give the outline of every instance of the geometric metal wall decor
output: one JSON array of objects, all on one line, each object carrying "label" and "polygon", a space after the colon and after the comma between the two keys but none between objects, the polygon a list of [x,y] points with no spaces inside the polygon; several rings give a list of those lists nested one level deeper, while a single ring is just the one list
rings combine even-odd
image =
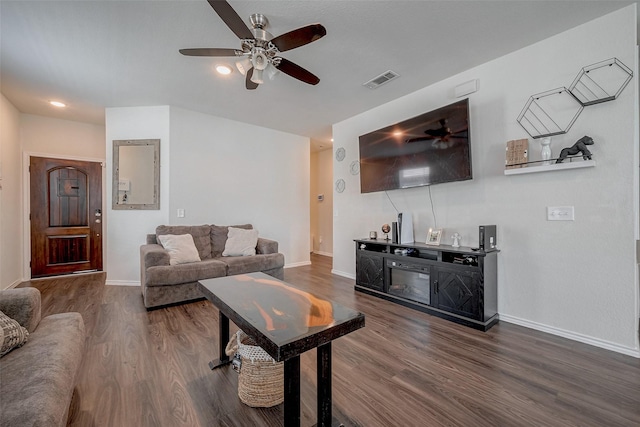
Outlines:
[{"label": "geometric metal wall decor", "polygon": [[585,67],[578,74],[569,88],[572,95],[584,106],[591,105],[616,99],[632,78],[633,74],[632,70],[616,58],[613,58]]},{"label": "geometric metal wall decor", "polygon": [[533,139],[545,137],[567,133],[584,108],[580,102],[564,87],[562,87],[531,96],[517,119],[520,124]]},{"label": "geometric metal wall decor", "polygon": [[579,116],[585,106],[615,100],[633,77],[633,71],[616,58],[612,58],[607,60],[582,68],[569,88],[564,87],[537,94],[530,97],[517,119],[518,122],[533,139],[567,133]]}]

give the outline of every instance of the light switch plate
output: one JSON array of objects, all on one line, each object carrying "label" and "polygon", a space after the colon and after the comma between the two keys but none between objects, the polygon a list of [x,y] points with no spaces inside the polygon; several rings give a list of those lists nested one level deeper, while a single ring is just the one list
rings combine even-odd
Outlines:
[{"label": "light switch plate", "polygon": [[185,216],[185,210],[181,208],[177,209],[177,217],[180,218],[184,218]]},{"label": "light switch plate", "polygon": [[574,212],[574,206],[556,206],[554,207],[547,207],[547,220],[552,221],[575,221]]}]

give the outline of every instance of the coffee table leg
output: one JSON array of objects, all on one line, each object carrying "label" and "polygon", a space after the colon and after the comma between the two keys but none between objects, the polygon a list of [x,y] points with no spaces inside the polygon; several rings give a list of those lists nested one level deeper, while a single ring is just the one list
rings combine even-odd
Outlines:
[{"label": "coffee table leg", "polygon": [[219,359],[209,362],[209,366],[211,370],[215,369],[221,366],[223,366],[231,362],[231,359],[226,355],[225,350],[226,346],[229,341],[229,321],[228,317],[224,315],[220,310],[219,312]]},{"label": "coffee table leg", "polygon": [[317,348],[317,427],[328,427],[332,426],[332,383],[331,379],[332,371],[331,367],[332,363],[331,358],[331,342],[327,343],[318,347]]},{"label": "coffee table leg", "polygon": [[299,356],[284,361],[284,427],[300,427],[300,360]]}]

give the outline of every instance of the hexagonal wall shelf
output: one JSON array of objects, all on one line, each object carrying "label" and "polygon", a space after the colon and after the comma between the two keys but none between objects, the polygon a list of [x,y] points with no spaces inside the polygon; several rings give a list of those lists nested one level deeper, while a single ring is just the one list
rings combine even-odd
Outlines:
[{"label": "hexagonal wall shelf", "polygon": [[616,58],[611,59],[594,64],[583,68],[576,77],[569,88],[570,93],[584,106],[586,106],[608,101],[615,100],[630,81],[633,75],[633,71]]},{"label": "hexagonal wall shelf", "polygon": [[565,87],[562,87],[531,96],[517,119],[519,123],[531,137],[535,139],[545,137],[567,133],[582,111],[584,107]]}]

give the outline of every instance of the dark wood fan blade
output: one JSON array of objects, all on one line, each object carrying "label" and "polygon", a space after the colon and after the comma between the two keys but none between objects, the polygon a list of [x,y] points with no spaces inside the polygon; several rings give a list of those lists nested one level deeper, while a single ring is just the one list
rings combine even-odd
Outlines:
[{"label": "dark wood fan blade", "polygon": [[246,89],[251,90],[257,89],[256,88],[260,85],[251,81],[251,78],[253,74],[253,68],[250,68],[246,74],[246,78],[245,83]]},{"label": "dark wood fan blade", "polygon": [[311,85],[315,85],[319,83],[320,79],[315,75],[296,64],[284,58],[281,58],[281,63],[276,67],[281,71],[288,75]]},{"label": "dark wood fan blade", "polygon": [[315,41],[326,35],[326,29],[320,24],[310,24],[312,25],[305,26],[281,35],[271,40],[271,41],[278,49],[281,52],[293,49]]},{"label": "dark wood fan blade", "polygon": [[244,53],[240,50],[235,49],[219,48],[191,48],[189,49],[180,49],[179,52],[184,55],[189,56],[198,56],[215,57],[238,56],[242,55]]},{"label": "dark wood fan blade", "polygon": [[208,0],[208,2],[215,11],[225,23],[234,33],[239,39],[253,39],[254,37],[251,31],[245,23],[227,1],[223,0]]}]

